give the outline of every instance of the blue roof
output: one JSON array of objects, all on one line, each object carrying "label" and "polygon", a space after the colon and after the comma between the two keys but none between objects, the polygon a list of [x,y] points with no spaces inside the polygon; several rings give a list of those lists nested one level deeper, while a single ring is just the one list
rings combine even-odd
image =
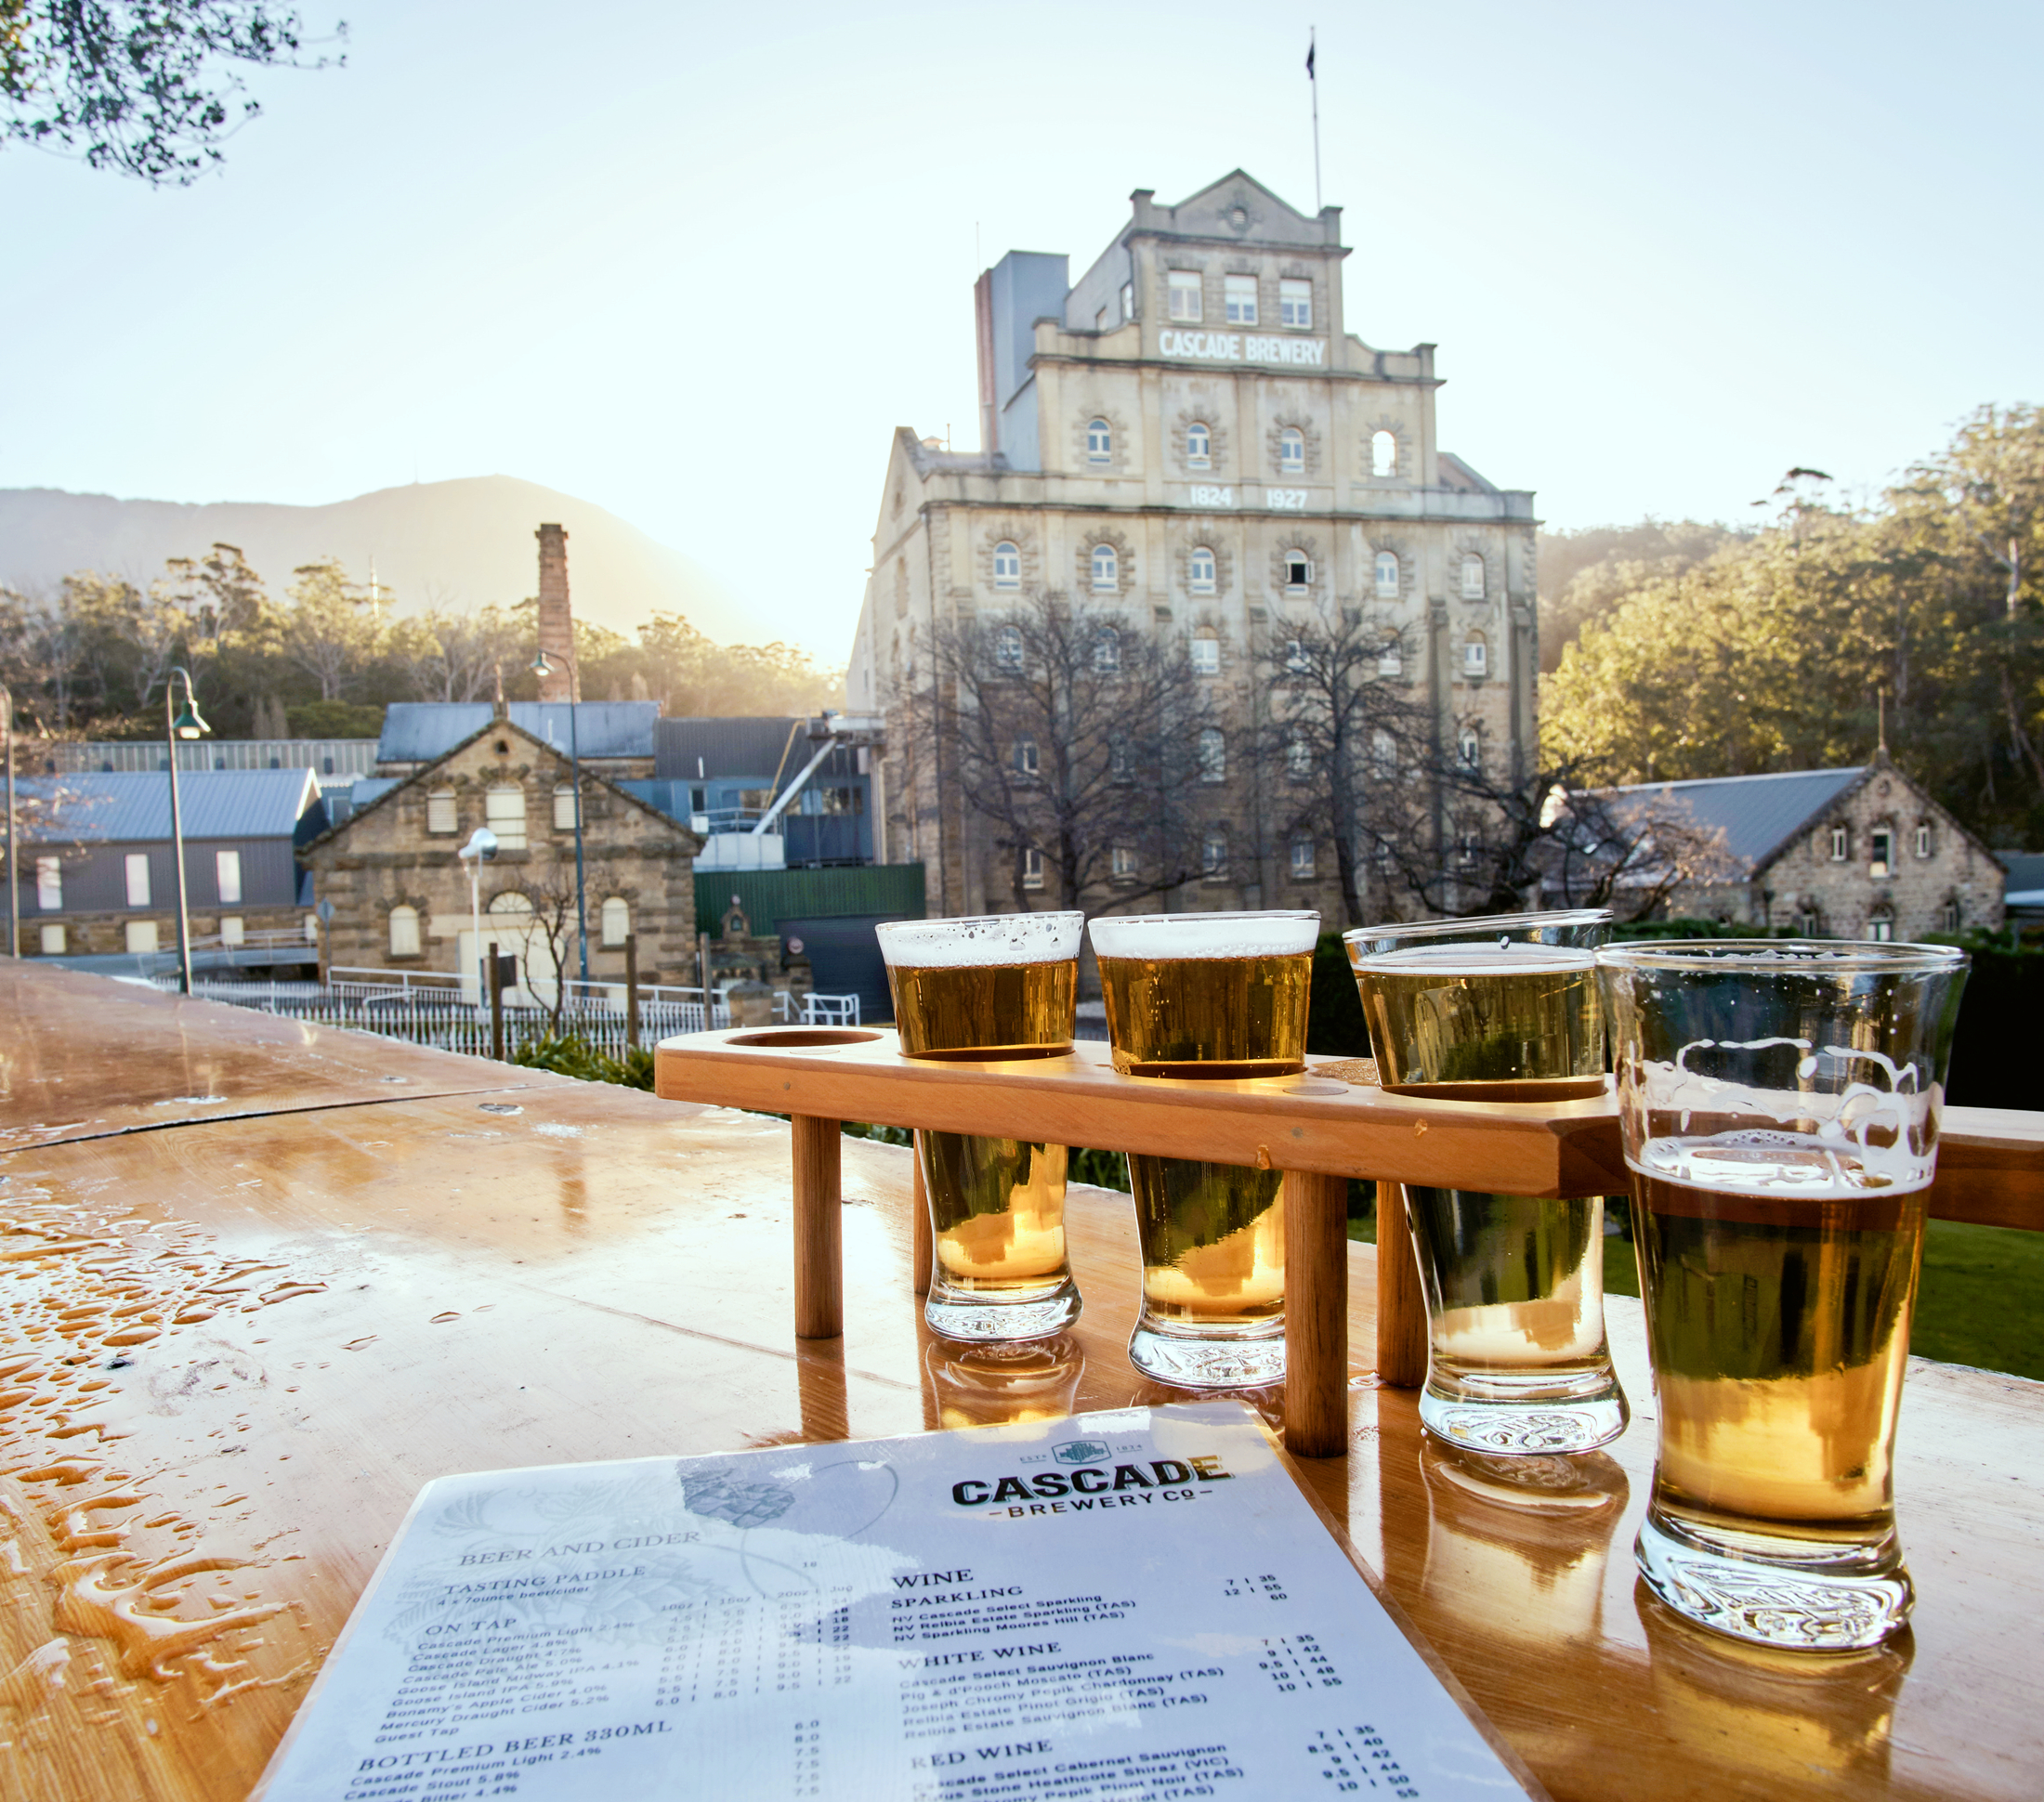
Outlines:
[{"label": "blue roof", "polygon": [[1791,772],[1626,786],[1604,792],[1651,801],[1665,797],[1684,819],[1703,827],[1722,829],[1726,851],[1751,870],[1778,851],[1790,837],[1866,775],[1863,765],[1841,769]]},{"label": "blue roof", "polygon": [[[570,748],[570,724],[583,758],[652,758],[660,706],[652,701],[560,703],[512,702],[508,708],[509,722],[567,754]],[[378,764],[424,764],[435,761],[486,726],[495,714],[490,702],[441,703],[394,703],[387,709],[377,751]]]},{"label": "blue roof", "polygon": [[[115,772],[23,778],[17,784],[22,808],[22,838],[25,842],[146,842],[170,840],[168,774]],[[320,785],[310,769],[183,772],[178,778],[182,830],[186,840],[292,838],[303,815],[320,804]]]}]

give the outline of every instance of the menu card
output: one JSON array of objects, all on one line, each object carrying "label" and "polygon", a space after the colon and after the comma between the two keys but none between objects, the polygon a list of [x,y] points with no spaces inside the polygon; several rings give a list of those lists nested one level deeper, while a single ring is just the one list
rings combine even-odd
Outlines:
[{"label": "menu card", "polygon": [[1131,1409],[895,1439],[460,1475],[424,1488],[256,1792],[262,1802],[548,1802],[649,1795],[968,1802],[1110,1797],[1116,1802],[1315,1795],[1434,1799],[1518,1796],[1523,1787],[1385,1610],[1295,1485],[1256,1417],[1237,1402]]}]

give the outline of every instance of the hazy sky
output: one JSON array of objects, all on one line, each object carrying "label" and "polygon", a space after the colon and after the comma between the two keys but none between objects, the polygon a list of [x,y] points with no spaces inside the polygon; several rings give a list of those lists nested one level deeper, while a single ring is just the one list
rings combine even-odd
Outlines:
[{"label": "hazy sky", "polygon": [[2038,126],[2023,83],[2044,51],[2044,7],[1855,4],[1252,8],[1238,5],[740,7],[598,0],[349,0],[347,70],[260,78],[267,115],[234,139],[224,174],[167,192],[24,150],[0,153],[0,321],[10,366],[0,394],[0,482],[178,500],[329,501],[414,479],[508,472],[596,501],[709,567],[760,625],[840,660],[857,614],[892,427],[976,444],[970,282],[1008,247],[1070,253],[1075,278],[1125,221],[1132,189],[1174,202],[1238,164],[1309,212],[1314,173],[1303,60],[1309,18],[1319,23],[1324,199],[1345,208],[1348,326],[1372,345],[1439,344],[1441,442],[1565,529],[1656,515],[1740,518],[1794,462],[1870,487],[1933,448],[1978,403],[2044,398]]}]

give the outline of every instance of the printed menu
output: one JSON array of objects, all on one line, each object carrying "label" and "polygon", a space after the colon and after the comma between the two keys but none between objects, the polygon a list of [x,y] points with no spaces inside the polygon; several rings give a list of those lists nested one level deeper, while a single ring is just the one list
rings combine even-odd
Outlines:
[{"label": "printed menu", "polygon": [[1435,1799],[1519,1796],[1523,1787],[1380,1602],[1298,1489],[1254,1415],[1236,1402],[1140,1408],[894,1439],[492,1472],[439,1479],[423,1489],[256,1792],[262,1802],[575,1802],[644,1795],[976,1802],[1100,1797],[1140,1802],[1313,1795]]}]

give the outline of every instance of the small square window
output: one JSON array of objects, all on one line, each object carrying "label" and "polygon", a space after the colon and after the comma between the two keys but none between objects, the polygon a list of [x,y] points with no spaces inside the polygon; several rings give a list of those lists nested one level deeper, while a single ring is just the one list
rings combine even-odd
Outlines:
[{"label": "small square window", "polygon": [[1202,632],[1194,637],[1191,646],[1191,661],[1194,673],[1200,676],[1217,676],[1220,671],[1220,649],[1217,636],[1210,632]]},{"label": "small square window", "polygon": [[1258,294],[1256,278],[1251,275],[1230,275],[1224,278],[1225,319],[1229,324],[1253,325],[1258,322]]},{"label": "small square window", "polygon": [[40,929],[40,947],[42,954],[51,956],[64,955],[67,947],[67,932],[64,924],[43,924]]},{"label": "small square window", "polygon": [[1029,847],[1022,852],[1022,886],[1028,890],[1042,890],[1044,886],[1044,872],[1042,855],[1039,849]]},{"label": "small square window", "polygon": [[1201,277],[1198,271],[1172,270],[1168,274],[1169,315],[1173,321],[1200,322],[1203,316]]},{"label": "small square window", "polygon": [[1284,327],[1296,330],[1311,329],[1313,322],[1312,283],[1308,281],[1288,279],[1280,281],[1280,322]]},{"label": "small square window", "polygon": [[242,946],[245,941],[245,923],[242,916],[229,915],[221,917],[219,923],[219,936],[224,947],[234,947]]},{"label": "small square window", "polygon": [[125,921],[124,943],[126,951],[132,955],[154,955],[159,949],[158,923],[152,920]]}]

